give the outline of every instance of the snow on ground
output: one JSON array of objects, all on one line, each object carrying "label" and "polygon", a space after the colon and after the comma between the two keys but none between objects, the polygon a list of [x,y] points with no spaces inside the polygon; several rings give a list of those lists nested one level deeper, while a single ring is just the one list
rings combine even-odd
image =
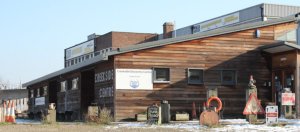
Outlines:
[{"label": "snow on ground", "polygon": [[219,132],[219,131],[223,132],[232,131],[244,131],[248,132],[257,131],[270,131],[281,132],[285,131],[296,132],[300,131],[300,120],[296,119],[280,119],[279,122],[283,123],[287,123],[287,125],[283,126],[269,126],[265,124],[259,125],[254,125],[250,124],[244,119],[226,119],[224,120],[220,120],[220,124],[225,123],[230,125],[222,125],[219,127],[213,128],[209,128],[205,126],[199,125],[199,121],[178,122],[171,122],[170,124],[156,125],[147,125],[146,123],[142,122],[119,122],[114,124],[116,125],[107,126],[106,129],[113,130],[113,129],[128,128],[140,128],[147,129],[152,128],[150,129],[161,128],[169,128],[186,131],[214,131]]},{"label": "snow on ground", "polygon": [[[283,131],[296,132],[300,131],[300,120],[298,119],[286,119],[280,118],[279,122],[287,125],[269,126],[265,124],[258,125],[254,125],[250,124],[244,119],[226,119],[220,120],[220,124],[226,124],[219,127],[213,128],[209,128],[205,126],[199,125],[199,121],[194,121],[178,122],[172,121],[172,122],[168,124],[156,125],[149,125],[144,122],[115,122],[111,125],[110,125],[103,127],[107,130],[116,130],[124,128],[131,128],[146,129],[144,130],[151,129],[162,128],[169,129],[167,128],[185,131],[214,131],[219,132],[219,131],[223,132],[232,131],[244,131],[248,132],[257,131],[272,131],[281,132]],[[17,119],[17,124],[41,124],[41,122],[32,120],[21,119]],[[64,125],[73,124],[77,124],[69,122],[68,124],[64,123],[60,123],[58,124]]]},{"label": "snow on ground", "polygon": [[28,119],[16,119],[16,124],[42,124],[40,121]]}]

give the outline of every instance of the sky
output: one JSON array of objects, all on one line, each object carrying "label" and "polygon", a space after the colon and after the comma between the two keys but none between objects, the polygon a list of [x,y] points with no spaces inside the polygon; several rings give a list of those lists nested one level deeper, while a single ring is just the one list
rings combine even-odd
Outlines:
[{"label": "sky", "polygon": [[300,0],[146,0],[67,0],[0,0],[0,7],[0,79],[15,84],[24,83],[53,72],[64,68],[64,49],[71,46],[87,40],[88,35],[94,33],[101,35],[111,31],[139,32],[152,33],[162,33],[162,24],[165,22],[176,22],[176,28],[180,28],[242,9],[262,3],[270,3],[292,5],[300,6]]}]

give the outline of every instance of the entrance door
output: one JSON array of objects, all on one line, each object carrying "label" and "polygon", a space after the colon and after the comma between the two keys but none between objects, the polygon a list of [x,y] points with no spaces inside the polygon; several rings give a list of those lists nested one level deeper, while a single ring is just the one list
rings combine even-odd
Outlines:
[{"label": "entrance door", "polygon": [[[277,70],[273,71],[272,75],[273,81],[273,91],[272,89],[273,98],[277,106],[278,104],[279,108],[279,111],[283,110],[280,108],[281,104],[281,93],[284,92],[284,88],[290,88],[290,89],[293,93],[295,92],[294,81],[294,70],[288,69],[279,69],[281,70]],[[279,113],[281,113],[280,111]]]},{"label": "entrance door", "polygon": [[81,106],[82,114],[86,114],[88,109],[88,108],[94,100],[94,93],[95,95],[94,88],[95,80],[94,78],[95,74],[94,70],[86,70],[88,71],[83,71],[81,74]]}]

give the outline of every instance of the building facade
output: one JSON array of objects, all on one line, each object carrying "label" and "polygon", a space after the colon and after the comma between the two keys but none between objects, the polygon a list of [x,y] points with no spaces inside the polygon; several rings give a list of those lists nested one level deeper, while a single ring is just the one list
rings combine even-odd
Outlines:
[{"label": "building facade", "polygon": [[47,111],[48,103],[57,103],[57,113],[62,120],[74,120],[83,119],[88,106],[94,105],[110,108],[115,121],[133,119],[136,114],[145,112],[147,107],[154,103],[158,103],[162,100],[168,100],[171,106],[171,113],[182,112],[192,112],[192,102],[197,103],[197,111],[207,99],[209,90],[215,90],[224,103],[223,115],[234,116],[242,115],[246,100],[246,91],[249,81],[249,76],[253,75],[257,81],[258,97],[264,106],[269,102],[279,103],[277,98],[279,90],[288,87],[296,94],[296,106],[294,110],[300,118],[299,85],[300,72],[299,57],[299,16],[289,8],[279,8],[280,11],[291,11],[290,13],[272,20],[251,22],[242,24],[222,27],[201,32],[173,37],[170,33],[174,33],[171,23],[164,23],[164,39],[160,39],[160,35],[113,32],[103,35],[93,35],[88,37],[88,41],[65,49],[65,68],[23,84],[29,91],[29,110],[31,114],[43,113]]}]

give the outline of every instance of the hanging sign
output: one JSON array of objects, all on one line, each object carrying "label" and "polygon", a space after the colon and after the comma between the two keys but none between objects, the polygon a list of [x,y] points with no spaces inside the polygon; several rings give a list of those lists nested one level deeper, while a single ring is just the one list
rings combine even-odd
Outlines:
[{"label": "hanging sign", "polygon": [[282,93],[282,105],[295,105],[295,93]]}]

